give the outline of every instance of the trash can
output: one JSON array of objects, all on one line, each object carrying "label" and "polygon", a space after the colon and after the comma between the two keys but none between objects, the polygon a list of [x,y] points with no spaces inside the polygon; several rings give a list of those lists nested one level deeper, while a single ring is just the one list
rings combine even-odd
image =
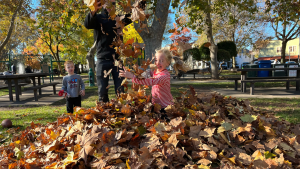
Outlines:
[{"label": "trash can", "polygon": [[[269,60],[262,60],[258,62],[259,68],[271,68],[271,61]],[[258,77],[268,77],[269,75],[269,71],[258,71]]]},{"label": "trash can", "polygon": [[[292,77],[297,77],[297,70],[288,70],[287,72],[287,76]],[[298,66],[298,64],[296,63],[288,63],[287,62],[286,67],[291,68],[297,68]]]},{"label": "trash can", "polygon": [[[272,76],[274,77],[287,76],[287,71],[285,70],[275,70],[273,71],[272,72]],[[286,64],[273,64],[273,66],[272,64],[273,68],[282,68],[286,67]]]},{"label": "trash can", "polygon": [[[248,71],[247,76],[248,77],[257,77],[257,71]],[[248,65],[244,65],[244,68],[258,68],[258,64],[246,64]]]}]

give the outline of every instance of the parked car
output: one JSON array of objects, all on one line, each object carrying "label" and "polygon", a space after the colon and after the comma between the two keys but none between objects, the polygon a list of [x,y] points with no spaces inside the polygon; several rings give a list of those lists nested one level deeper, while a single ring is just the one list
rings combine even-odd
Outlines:
[{"label": "parked car", "polygon": [[243,66],[250,64],[250,62],[243,62],[241,66],[243,68],[245,67]]},{"label": "parked car", "polygon": [[293,61],[287,61],[284,63],[289,64],[293,64],[297,62]]}]

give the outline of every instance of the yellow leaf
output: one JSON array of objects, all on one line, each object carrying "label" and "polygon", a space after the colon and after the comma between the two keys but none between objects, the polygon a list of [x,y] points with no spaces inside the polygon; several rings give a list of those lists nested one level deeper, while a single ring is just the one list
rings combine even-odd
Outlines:
[{"label": "yellow leaf", "polygon": [[50,138],[54,140],[59,136],[59,132],[55,133],[56,132],[51,131]]},{"label": "yellow leaf", "polygon": [[74,147],[74,152],[76,153],[80,151],[81,149],[80,145],[78,144],[77,143]]},{"label": "yellow leaf", "polygon": [[76,163],[77,161],[78,160],[73,160],[74,156],[74,152],[72,150],[71,152],[67,152],[68,156],[67,155],[66,159],[63,160],[64,164],[63,165],[64,167],[70,164],[71,163]]},{"label": "yellow leaf", "polygon": [[33,152],[36,148],[35,145],[32,143],[30,143],[30,146]]},{"label": "yellow leaf", "polygon": [[224,127],[222,126],[220,126],[217,131],[217,133],[221,133],[225,131],[226,131]]},{"label": "yellow leaf", "polygon": [[192,113],[190,114],[194,116],[195,115],[195,111],[190,109],[189,108],[189,112]]},{"label": "yellow leaf", "polygon": [[198,169],[209,169],[211,168],[207,166],[200,164],[202,165],[198,165]]},{"label": "yellow leaf", "polygon": [[103,156],[103,153],[98,153],[94,152],[93,156],[94,156],[99,159]]},{"label": "yellow leaf", "polygon": [[131,168],[128,162],[129,162],[129,159],[127,159],[126,162],[127,169],[131,169]]},{"label": "yellow leaf", "polygon": [[19,143],[22,141],[18,140],[14,142],[17,144],[21,144]]},{"label": "yellow leaf", "polygon": [[259,150],[258,152],[254,160],[254,161],[257,160],[262,160],[263,162],[264,158]]},{"label": "yellow leaf", "polygon": [[292,167],[292,163],[287,160],[285,160],[284,163],[288,165],[290,167]]}]

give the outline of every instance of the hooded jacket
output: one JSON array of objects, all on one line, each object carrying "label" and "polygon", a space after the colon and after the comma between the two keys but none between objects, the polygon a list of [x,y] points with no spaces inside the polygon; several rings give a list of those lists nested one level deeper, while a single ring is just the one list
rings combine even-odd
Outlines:
[{"label": "hooded jacket", "polygon": [[[116,22],[115,20],[111,20],[108,13],[106,9],[102,9],[102,10],[100,14],[96,14],[92,16],[91,12],[86,16],[84,24],[87,29],[94,29],[94,39],[96,42],[97,48],[96,46],[97,51],[96,54],[98,59],[114,60],[112,55],[115,54],[115,56],[116,60],[119,56],[116,53],[114,48],[116,47],[111,43],[115,40],[116,36],[117,38],[116,32],[117,34]],[[128,18],[131,14],[126,14],[125,17],[122,21],[127,25],[133,22]]]}]

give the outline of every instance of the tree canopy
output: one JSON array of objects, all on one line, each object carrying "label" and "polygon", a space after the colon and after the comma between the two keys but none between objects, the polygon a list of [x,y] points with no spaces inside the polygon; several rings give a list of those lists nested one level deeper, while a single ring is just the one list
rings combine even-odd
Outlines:
[{"label": "tree canopy", "polygon": [[[211,63],[212,74],[212,78],[216,79],[219,78],[218,72],[217,53],[218,48],[217,47],[214,40],[212,18],[214,15],[223,16],[228,12],[225,7],[233,5],[236,6],[238,11],[247,11],[253,13],[257,11],[257,5],[255,0],[213,0],[215,1],[207,0],[197,0],[199,1],[192,0],[188,0],[184,1],[181,5],[179,0],[174,0],[172,4],[173,7],[184,6],[183,8],[178,11],[184,11],[189,17],[181,17],[181,13],[177,14],[177,18],[184,18],[177,23],[183,25],[184,25],[192,29],[200,35],[203,31],[207,37],[207,40],[210,44],[209,48],[210,50]],[[234,21],[234,17],[229,19]],[[228,23],[233,23],[232,21]]]},{"label": "tree canopy", "polygon": [[299,1],[289,0],[267,0],[266,3],[266,11],[269,15],[268,21],[270,22],[272,27],[275,32],[275,35],[278,40],[282,41],[281,59],[281,63],[285,63],[285,54],[286,50],[287,42],[296,38],[297,38],[300,33],[300,21],[299,17],[300,13],[300,3]]},{"label": "tree canopy", "polygon": [[23,45],[24,42],[25,44],[31,35],[27,33],[29,31],[28,27],[28,23],[32,22],[32,18],[30,18],[30,17],[33,12],[31,6],[31,0],[2,0],[0,4],[0,39],[0,59],[2,60],[1,56],[5,56],[3,55],[6,54],[11,50],[14,50],[19,47]]},{"label": "tree canopy", "polygon": [[235,43],[232,41],[221,41],[223,42],[219,42],[218,45],[217,43],[218,49],[222,49],[228,51],[231,57],[235,57],[237,56],[237,52],[236,48],[237,50]]}]

